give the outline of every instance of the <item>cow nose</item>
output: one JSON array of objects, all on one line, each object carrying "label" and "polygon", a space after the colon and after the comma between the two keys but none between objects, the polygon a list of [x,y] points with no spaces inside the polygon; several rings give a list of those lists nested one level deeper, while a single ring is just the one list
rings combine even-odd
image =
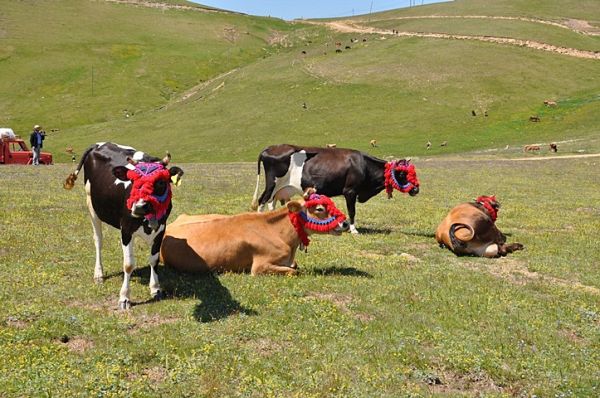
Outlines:
[{"label": "cow nose", "polygon": [[142,200],[139,201],[133,205],[131,212],[132,216],[137,217],[142,217],[149,213],[151,209],[151,207],[150,203],[149,203]]},{"label": "cow nose", "polygon": [[412,188],[409,192],[410,197],[411,196],[414,196],[418,194],[419,192],[419,187],[416,186]]},{"label": "cow nose", "polygon": [[339,225],[343,232],[345,232],[349,230],[350,225],[348,221],[346,220],[339,224]]}]

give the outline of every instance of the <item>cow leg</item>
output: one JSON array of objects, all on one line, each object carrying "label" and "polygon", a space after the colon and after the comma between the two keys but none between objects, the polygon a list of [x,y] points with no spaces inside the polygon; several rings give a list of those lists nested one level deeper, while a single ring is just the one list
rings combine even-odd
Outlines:
[{"label": "cow leg", "polygon": [[104,280],[102,260],[102,256],[101,254],[103,238],[102,227],[102,223],[95,211],[92,204],[91,194],[90,187],[90,182],[88,181],[85,186],[86,194],[86,201],[90,215],[93,229],[96,253],[94,273],[94,281],[97,283],[102,283]]},{"label": "cow leg", "polygon": [[267,263],[257,264],[253,264],[251,271],[251,274],[254,276],[262,274],[277,274],[292,275],[296,275],[298,271],[294,266],[294,268],[286,266],[282,266],[274,264]]},{"label": "cow leg", "polygon": [[276,177],[273,175],[265,171],[265,178],[266,184],[265,189],[261,195],[259,199],[259,206],[258,211],[260,212],[264,211],[266,205],[268,206],[269,210],[273,210],[273,204],[270,202],[273,200],[273,196],[276,183],[275,181]]},{"label": "cow leg", "polygon": [[124,310],[129,309],[131,305],[130,296],[130,281],[131,275],[135,268],[135,263],[134,248],[133,237],[130,235],[126,235],[122,234],[122,240],[123,258],[124,256],[123,265],[124,277],[122,286],[120,291],[119,304],[120,309]]},{"label": "cow leg", "polygon": [[525,249],[523,245],[519,243],[513,243],[511,244],[504,244],[500,245],[499,250],[499,255],[504,256],[515,251],[521,250]]},{"label": "cow leg", "polygon": [[357,195],[352,191],[348,191],[344,190],[344,195],[346,202],[350,224],[350,232],[353,234],[357,234],[359,233],[354,224],[355,219]]},{"label": "cow leg", "polygon": [[164,234],[164,226],[161,226],[160,232],[158,234],[154,239],[151,249],[151,253],[148,261],[151,271],[149,286],[151,295],[154,299],[159,300],[163,298],[163,292],[161,291],[157,273],[156,274],[155,268],[158,264],[159,260],[159,254],[162,241]]}]

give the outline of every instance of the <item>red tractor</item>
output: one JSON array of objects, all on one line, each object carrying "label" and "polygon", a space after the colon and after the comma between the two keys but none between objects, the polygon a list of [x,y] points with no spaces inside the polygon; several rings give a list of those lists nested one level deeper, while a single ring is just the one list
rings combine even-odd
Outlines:
[{"label": "red tractor", "polygon": [[[32,164],[32,159],[33,157],[32,152],[28,147],[24,140],[14,134],[13,130],[8,128],[0,128],[0,164],[21,164],[28,165]],[[47,152],[40,152],[40,164],[50,165],[53,164],[52,154]]]}]

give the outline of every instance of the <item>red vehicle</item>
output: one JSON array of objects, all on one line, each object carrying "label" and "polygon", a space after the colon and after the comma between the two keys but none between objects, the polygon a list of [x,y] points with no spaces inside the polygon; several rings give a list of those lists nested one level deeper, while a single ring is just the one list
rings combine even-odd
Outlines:
[{"label": "red vehicle", "polygon": [[[12,129],[2,128],[0,132],[0,164],[23,164],[28,165],[32,164],[32,159],[33,157],[32,152],[28,147],[24,140],[14,134]],[[52,154],[47,152],[40,152],[40,164],[50,165],[53,164]]]}]

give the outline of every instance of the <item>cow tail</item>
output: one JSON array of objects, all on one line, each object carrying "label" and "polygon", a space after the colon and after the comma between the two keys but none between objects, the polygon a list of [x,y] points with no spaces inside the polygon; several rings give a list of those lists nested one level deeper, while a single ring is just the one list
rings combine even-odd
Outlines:
[{"label": "cow tail", "polygon": [[[466,242],[470,240],[474,237],[474,231],[472,227],[466,224],[462,223],[455,223],[450,226],[449,232],[449,236],[453,249],[462,248],[466,248]],[[455,232],[458,228],[465,228],[469,230],[471,235],[467,240],[462,240],[456,237]]]},{"label": "cow tail", "polygon": [[68,175],[68,176],[63,184],[64,189],[68,189],[68,190],[72,189],[79,173],[88,155],[96,146],[97,145],[92,145],[86,150],[82,156],[78,165],[75,170],[75,171]]},{"label": "cow tail", "polygon": [[251,206],[252,210],[257,210],[258,208],[258,193],[260,181],[261,164],[262,160],[262,153],[260,153],[258,158],[257,165],[257,174],[256,185]]}]

